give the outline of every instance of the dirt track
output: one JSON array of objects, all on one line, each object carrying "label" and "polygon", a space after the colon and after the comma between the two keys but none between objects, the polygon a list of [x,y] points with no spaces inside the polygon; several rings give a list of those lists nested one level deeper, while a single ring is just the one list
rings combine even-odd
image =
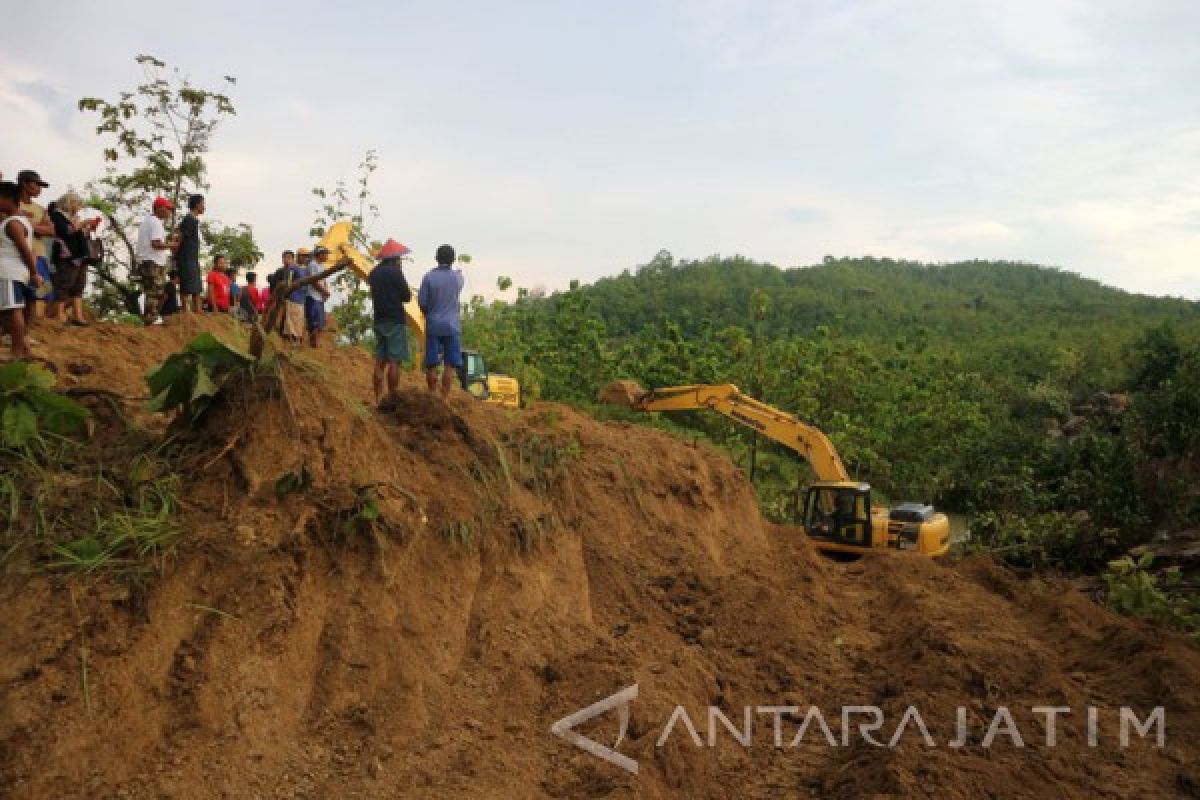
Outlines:
[{"label": "dirt track", "polygon": [[[369,392],[369,359],[362,351],[329,349],[285,371],[282,392],[243,386],[175,456],[184,467],[187,538],[166,573],[143,584],[20,573],[21,561],[9,561],[0,592],[0,797],[527,798],[1200,797],[1200,653],[1177,636],[1110,614],[1060,583],[1022,579],[984,560],[949,566],[888,553],[846,565],[819,559],[795,532],[763,524],[743,476],[719,454],[643,428],[598,423],[559,405],[509,413],[457,396],[447,407],[408,383],[394,415],[362,411]],[[212,320],[154,330],[121,328],[42,334],[66,383],[119,393],[126,420],[95,398],[97,433],[83,460],[118,464],[162,436],[162,422],[137,410],[143,372]],[[750,749],[723,733],[715,748],[697,748],[680,727],[661,748],[655,745],[675,705],[684,705],[704,736],[710,704],[738,722],[743,706],[818,706],[839,735],[841,706],[878,706],[886,712],[885,740],[909,705],[916,706],[938,746],[907,735],[896,749],[829,746],[811,729],[799,747],[773,748],[770,716],[758,715]],[[631,776],[548,733],[554,720],[635,682],[640,687],[623,753],[639,761],[640,775]],[[1160,751],[1149,740],[1118,746],[1116,710],[1166,708],[1167,746]],[[365,490],[377,496],[384,525],[378,536],[346,529]],[[1010,707],[1027,747],[1000,736],[987,750],[979,743],[998,706]],[[1035,706],[1071,706],[1075,714],[1059,720],[1059,747],[1049,749]],[[276,499],[274,482],[287,471],[310,475],[310,490]],[[967,747],[949,748],[957,706],[967,707],[971,730]],[[1088,748],[1082,718],[1088,705],[1101,708],[1099,745]],[[617,728],[613,714],[584,725],[583,731],[610,745]],[[86,488],[79,487],[61,517],[86,527]],[[788,741],[799,723],[782,720]]]}]

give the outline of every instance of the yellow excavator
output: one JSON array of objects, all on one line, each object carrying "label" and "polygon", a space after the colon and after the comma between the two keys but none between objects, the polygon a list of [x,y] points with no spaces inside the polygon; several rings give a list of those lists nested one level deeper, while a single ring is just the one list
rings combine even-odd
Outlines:
[{"label": "yellow excavator", "polygon": [[[489,372],[485,359],[478,351],[464,349],[462,363],[458,371],[459,383],[463,389],[482,401],[512,408],[520,407],[520,383],[513,377]],[[374,267],[374,262],[359,250],[351,241],[352,223],[347,220],[333,224],[318,244],[330,249],[330,264],[345,263],[360,279],[365,280]],[[404,305],[408,327],[417,347],[416,365],[419,370],[423,361],[425,336],[425,318],[417,303],[415,289],[413,299]]]},{"label": "yellow excavator", "polygon": [[933,557],[942,556],[950,547],[950,530],[947,516],[922,503],[904,503],[891,508],[873,505],[870,485],[851,479],[832,442],[821,431],[784,412],[741,393],[735,385],[693,385],[646,390],[631,381],[618,381],[603,389],[600,400],[644,412],[710,410],[720,413],[795,451],[809,463],[818,480],[808,487],[803,508],[803,529],[821,551],[860,554],[874,547],[911,551]]}]

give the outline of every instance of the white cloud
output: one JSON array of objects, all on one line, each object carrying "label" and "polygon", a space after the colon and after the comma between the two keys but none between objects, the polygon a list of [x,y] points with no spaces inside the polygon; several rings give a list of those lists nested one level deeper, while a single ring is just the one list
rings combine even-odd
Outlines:
[{"label": "white cloud", "polygon": [[[226,222],[251,222],[268,254],[300,243],[313,215],[311,187],[351,176],[366,147],[381,150],[374,195],[384,214],[376,231],[408,242],[423,265],[436,245],[448,240],[475,256],[471,289],[485,294],[500,273],[523,285],[565,286],[572,277],[591,279],[647,260],[662,246],[683,257],[738,253],[787,265],[861,253],[936,260],[990,256],[1051,263],[1137,290],[1200,295],[1195,174],[1200,173],[1200,110],[1193,97],[1200,80],[1200,52],[1189,34],[1200,28],[1200,5],[1183,0],[1134,5],[1115,0],[998,0],[968,5],[948,0],[677,1],[630,7],[595,4],[573,14],[520,5],[453,15],[434,7],[374,8],[369,30],[347,16],[289,14],[271,44],[255,29],[232,29],[215,21],[237,6],[217,0],[201,20],[183,9],[166,9],[145,34],[161,55],[201,76],[239,75],[234,97],[240,113],[219,128],[210,162],[212,215]],[[13,44],[0,58],[0,109],[5,115],[6,172],[32,164],[64,188],[100,172],[99,145],[72,98],[85,94],[108,96],[139,79],[126,31],[102,13],[89,18],[86,37],[29,14],[31,41],[60,35],[64,48],[51,62]],[[319,35],[328,40],[356,41],[352,63],[310,58],[298,44]],[[105,49],[92,45],[110,23]],[[402,48],[387,32],[405,31]]]}]

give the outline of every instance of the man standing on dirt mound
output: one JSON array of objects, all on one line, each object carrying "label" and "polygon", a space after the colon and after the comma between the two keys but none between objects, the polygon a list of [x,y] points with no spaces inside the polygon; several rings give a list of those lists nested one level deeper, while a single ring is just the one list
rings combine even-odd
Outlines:
[{"label": "man standing on dirt mound", "polygon": [[[305,322],[311,348],[319,348],[320,336],[325,327],[326,320],[324,303],[331,294],[324,280],[309,284],[304,302]],[[330,250],[321,244],[312,251],[313,260],[308,266],[302,277],[315,277],[325,270]]]},{"label": "man standing on dirt mound", "polygon": [[454,248],[445,243],[436,250],[437,267],[423,277],[418,293],[418,304],[426,318],[425,349],[424,363],[428,389],[434,392],[438,388],[437,369],[440,362],[444,364],[441,379],[441,395],[446,398],[456,377],[456,371],[462,366],[461,325],[459,316],[460,296],[464,281],[461,271],[452,269],[456,256]]},{"label": "man standing on dirt mound", "polygon": [[205,213],[206,209],[204,196],[196,194],[189,197],[187,202],[188,212],[180,223],[179,243],[175,256],[176,270],[179,276],[179,284],[177,292],[179,308],[186,313],[200,313],[200,298],[204,291],[200,262],[200,232],[199,217]]},{"label": "man standing on dirt mound", "polygon": [[367,276],[373,307],[373,330],[375,341],[375,366],[373,381],[376,404],[383,410],[387,410],[385,401],[391,399],[398,389],[399,364],[409,361],[409,349],[404,305],[412,300],[412,294],[402,269],[401,257],[409,252],[409,248],[390,238],[377,254],[380,262]]},{"label": "man standing on dirt mound", "polygon": [[143,288],[143,320],[147,326],[160,321],[161,305],[165,295],[166,267],[170,254],[178,249],[178,239],[168,237],[163,223],[174,211],[175,205],[163,196],[157,196],[152,204],[151,212],[145,216],[140,226],[136,248],[137,274]]}]

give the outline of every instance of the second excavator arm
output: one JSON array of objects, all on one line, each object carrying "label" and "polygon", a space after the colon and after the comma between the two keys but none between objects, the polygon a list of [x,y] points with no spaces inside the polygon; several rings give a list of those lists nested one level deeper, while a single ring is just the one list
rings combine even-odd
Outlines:
[{"label": "second excavator arm", "polygon": [[833,444],[824,433],[793,416],[741,393],[734,384],[696,385],[660,388],[647,391],[624,386],[628,405],[638,411],[673,411],[710,409],[726,416],[793,450],[808,461],[820,481],[849,481],[849,476]]}]

